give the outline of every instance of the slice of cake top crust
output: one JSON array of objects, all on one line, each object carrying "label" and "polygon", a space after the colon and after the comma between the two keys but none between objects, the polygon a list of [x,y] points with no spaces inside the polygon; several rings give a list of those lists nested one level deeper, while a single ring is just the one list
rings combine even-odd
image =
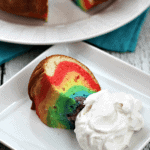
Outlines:
[{"label": "slice of cake top crust", "polygon": [[0,0],[0,9],[3,11],[13,14],[20,16],[35,18],[46,20],[47,20],[48,12],[48,0]]},{"label": "slice of cake top crust", "polygon": [[75,59],[68,56],[62,55],[52,55],[41,61],[35,69],[32,74],[28,86],[28,90],[29,96],[32,101],[32,105],[31,109],[35,109],[37,114],[43,123],[51,127],[56,128],[70,129],[74,129],[74,125],[76,116],[84,106],[83,101],[91,94],[101,90],[100,86],[98,82],[92,72],[83,64]]}]

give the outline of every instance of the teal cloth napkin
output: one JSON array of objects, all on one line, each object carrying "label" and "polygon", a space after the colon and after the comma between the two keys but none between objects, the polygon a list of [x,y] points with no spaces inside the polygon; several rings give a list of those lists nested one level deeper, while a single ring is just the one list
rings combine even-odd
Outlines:
[{"label": "teal cloth napkin", "polygon": [[15,44],[3,42],[0,42],[0,65],[12,59],[13,58],[18,56],[30,50],[33,46],[31,45],[27,45]]},{"label": "teal cloth napkin", "polygon": [[140,31],[143,23],[149,11],[149,9],[148,9],[145,11],[139,16],[135,19],[129,23],[109,33],[92,39],[86,40],[86,42],[95,46],[102,49],[110,51],[121,52],[133,52],[135,50],[137,43]]},{"label": "teal cloth napkin", "polygon": [[[148,9],[144,12],[138,17],[129,23],[110,33],[85,41],[86,42],[93,45],[103,49],[106,50],[120,52],[126,52],[128,51],[133,52],[135,49],[140,31],[143,23],[147,14],[149,10]],[[30,50],[33,46],[31,45],[12,44],[10,43],[0,42],[0,65],[10,60],[15,57],[20,55]]]}]

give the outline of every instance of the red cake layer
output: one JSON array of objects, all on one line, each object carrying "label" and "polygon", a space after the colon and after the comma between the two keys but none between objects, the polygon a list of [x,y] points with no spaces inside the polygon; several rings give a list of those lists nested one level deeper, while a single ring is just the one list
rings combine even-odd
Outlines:
[{"label": "red cake layer", "polygon": [[66,61],[62,61],[64,62],[59,63],[55,71],[54,76],[50,77],[49,75],[49,79],[50,83],[57,86],[60,85],[64,78],[67,73],[67,72],[71,72],[74,71],[82,75],[85,79],[86,80],[87,80],[93,91],[94,90],[99,91],[100,89],[99,84],[95,83],[95,82],[89,73],[86,71],[81,67],[75,63]]}]

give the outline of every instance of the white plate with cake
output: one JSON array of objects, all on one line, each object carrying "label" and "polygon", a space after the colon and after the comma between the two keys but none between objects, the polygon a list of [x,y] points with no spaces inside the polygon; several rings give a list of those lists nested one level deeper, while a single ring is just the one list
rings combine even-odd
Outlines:
[{"label": "white plate with cake", "polygon": [[[108,54],[99,49],[84,43],[75,43],[73,44],[59,44],[50,48],[35,59],[13,77],[0,87],[0,141],[9,147],[13,149],[27,149],[44,150],[49,149],[53,150],[57,149],[62,150],[81,150],[76,138],[75,134],[73,130],[61,129],[49,127],[41,121],[37,114],[35,110],[31,110],[32,101],[30,99],[28,93],[28,84],[32,73],[36,66],[44,59],[49,56],[56,55],[65,55],[73,58],[79,61],[90,69],[100,85],[102,90],[108,90],[111,92],[123,92],[131,95],[142,102],[142,108],[140,112],[144,119],[144,124],[143,128],[139,131],[134,133],[129,144],[129,149],[136,150],[142,150],[150,140],[150,121],[149,117],[150,111],[150,76],[138,69]],[[32,84],[41,77],[35,76],[43,72],[43,67],[38,67],[34,72],[34,80],[31,80]],[[38,82],[32,87],[38,86]],[[82,77],[78,77],[76,80],[80,79]],[[57,60],[56,62],[53,64],[57,64]],[[32,92],[34,93],[38,90]],[[48,73],[52,73],[51,71]]]},{"label": "white plate with cake", "polygon": [[[0,7],[2,10],[0,10],[0,40],[2,41],[14,43],[39,45],[54,44],[58,43],[79,41],[92,38],[112,31],[124,25],[129,22],[135,18],[148,8],[150,4],[150,0],[108,0],[108,1],[98,5],[86,12],[82,10],[77,6],[70,0],[48,0],[48,15],[47,22],[39,19],[34,19],[27,17],[23,17],[8,13],[6,13],[11,11],[7,8],[11,2],[15,7],[15,3],[21,2],[22,9],[13,10],[13,13],[17,14],[22,13],[26,16],[36,16],[42,18],[44,14],[41,16],[37,16],[36,14],[28,12],[27,14],[25,13],[27,8],[30,7],[33,9],[37,7],[32,0],[30,4],[25,7],[24,4],[27,1],[21,1],[17,0],[13,1],[4,0],[0,3]],[[39,4],[35,11],[39,11]],[[21,7],[16,4],[16,8]],[[1,11],[3,10],[7,11],[8,12]],[[40,5],[41,0],[39,2]]]}]

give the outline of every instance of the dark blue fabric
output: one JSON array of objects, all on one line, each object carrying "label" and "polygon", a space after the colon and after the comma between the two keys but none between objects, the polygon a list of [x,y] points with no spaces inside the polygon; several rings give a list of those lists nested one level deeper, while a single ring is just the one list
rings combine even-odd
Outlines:
[{"label": "dark blue fabric", "polygon": [[149,11],[149,9],[148,9],[139,16],[135,19],[129,23],[111,32],[106,34],[92,39],[86,40],[86,42],[95,46],[102,49],[110,51],[121,52],[128,52],[126,51],[133,52],[135,50],[139,35],[142,25]]}]

